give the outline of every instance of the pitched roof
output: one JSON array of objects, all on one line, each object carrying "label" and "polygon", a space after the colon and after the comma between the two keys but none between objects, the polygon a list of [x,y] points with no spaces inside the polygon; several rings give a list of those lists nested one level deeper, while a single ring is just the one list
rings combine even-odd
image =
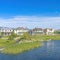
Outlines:
[{"label": "pitched roof", "polygon": [[42,31],[44,29],[40,28],[34,28],[33,31]]},{"label": "pitched roof", "polygon": [[47,29],[43,29],[45,30],[49,29],[50,30],[54,30],[51,28],[45,28]]},{"label": "pitched roof", "polygon": [[5,27],[1,27],[0,30],[12,30],[12,28]]},{"label": "pitched roof", "polygon": [[30,30],[27,28],[19,27],[14,30]]}]

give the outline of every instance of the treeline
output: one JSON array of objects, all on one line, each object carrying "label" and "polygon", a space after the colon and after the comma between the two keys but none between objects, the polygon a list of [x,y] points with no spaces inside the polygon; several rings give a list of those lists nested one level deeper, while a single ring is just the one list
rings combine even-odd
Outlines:
[{"label": "treeline", "polygon": [[56,34],[60,34],[60,30],[57,30],[53,33]]}]

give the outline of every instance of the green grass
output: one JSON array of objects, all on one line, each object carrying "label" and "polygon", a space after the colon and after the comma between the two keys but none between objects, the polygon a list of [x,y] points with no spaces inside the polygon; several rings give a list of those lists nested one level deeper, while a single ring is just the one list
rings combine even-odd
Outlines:
[{"label": "green grass", "polygon": [[16,54],[21,53],[25,51],[32,50],[30,49],[36,48],[42,46],[43,43],[36,41],[35,42],[29,43],[24,43],[24,42],[20,44],[13,45],[9,45],[9,46],[5,48],[3,52],[9,54]]},{"label": "green grass", "polygon": [[[1,47],[5,46],[5,50],[4,48],[3,53],[10,54],[16,54],[21,53],[25,51],[28,51],[35,48],[40,47],[43,45],[43,41],[42,43],[41,40],[45,41],[49,41],[49,39],[56,40],[60,40],[60,35],[34,35],[30,38],[32,38],[31,42],[32,40],[33,42],[26,43],[24,39],[23,42],[20,44],[12,44],[16,41],[14,40],[10,40],[0,39],[0,47]],[[29,40],[28,39],[28,41],[29,41]]]},{"label": "green grass", "polygon": [[14,40],[10,40],[12,41],[4,39],[0,39],[0,47],[4,47],[9,45],[15,42]]},{"label": "green grass", "polygon": [[60,35],[55,35],[51,36],[51,39],[54,40],[60,40]]},{"label": "green grass", "polygon": [[60,35],[33,35],[33,39],[36,40],[42,40],[46,41],[50,39],[55,40],[60,40]]}]

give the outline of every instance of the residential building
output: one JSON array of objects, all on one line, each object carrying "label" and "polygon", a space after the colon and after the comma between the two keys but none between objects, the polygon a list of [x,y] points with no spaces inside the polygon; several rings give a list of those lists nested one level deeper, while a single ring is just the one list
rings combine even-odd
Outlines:
[{"label": "residential building", "polygon": [[34,28],[32,31],[32,35],[35,35],[44,34],[44,30],[41,28]]},{"label": "residential building", "polygon": [[13,32],[18,35],[22,35],[26,32],[30,33],[32,35],[36,35],[43,34],[50,35],[54,35],[55,30],[50,28],[43,29],[41,28],[37,28],[31,29],[20,27],[14,29],[5,27],[0,27],[0,35],[3,34],[5,35],[3,36],[7,35],[5,36],[11,35],[11,32]]},{"label": "residential building", "polygon": [[27,28],[19,27],[15,29],[14,28],[14,33],[18,35],[23,35],[24,33],[29,31],[29,29]]},{"label": "residential building", "polygon": [[45,30],[44,28],[44,33],[47,35],[54,35],[54,29],[50,28],[46,28]]},{"label": "residential building", "polygon": [[11,35],[11,32],[14,30],[12,28],[2,27],[0,29],[0,35],[3,34],[5,36]]}]

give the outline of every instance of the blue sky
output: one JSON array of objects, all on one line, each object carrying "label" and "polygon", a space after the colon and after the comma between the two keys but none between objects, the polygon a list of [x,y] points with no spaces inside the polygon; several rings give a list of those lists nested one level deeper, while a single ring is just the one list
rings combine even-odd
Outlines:
[{"label": "blue sky", "polygon": [[60,29],[59,25],[60,27],[60,0],[1,0],[0,3],[0,23],[1,21],[0,26],[9,27],[23,27],[21,26],[31,28],[37,27],[48,28],[50,28],[48,27],[56,29]]}]

